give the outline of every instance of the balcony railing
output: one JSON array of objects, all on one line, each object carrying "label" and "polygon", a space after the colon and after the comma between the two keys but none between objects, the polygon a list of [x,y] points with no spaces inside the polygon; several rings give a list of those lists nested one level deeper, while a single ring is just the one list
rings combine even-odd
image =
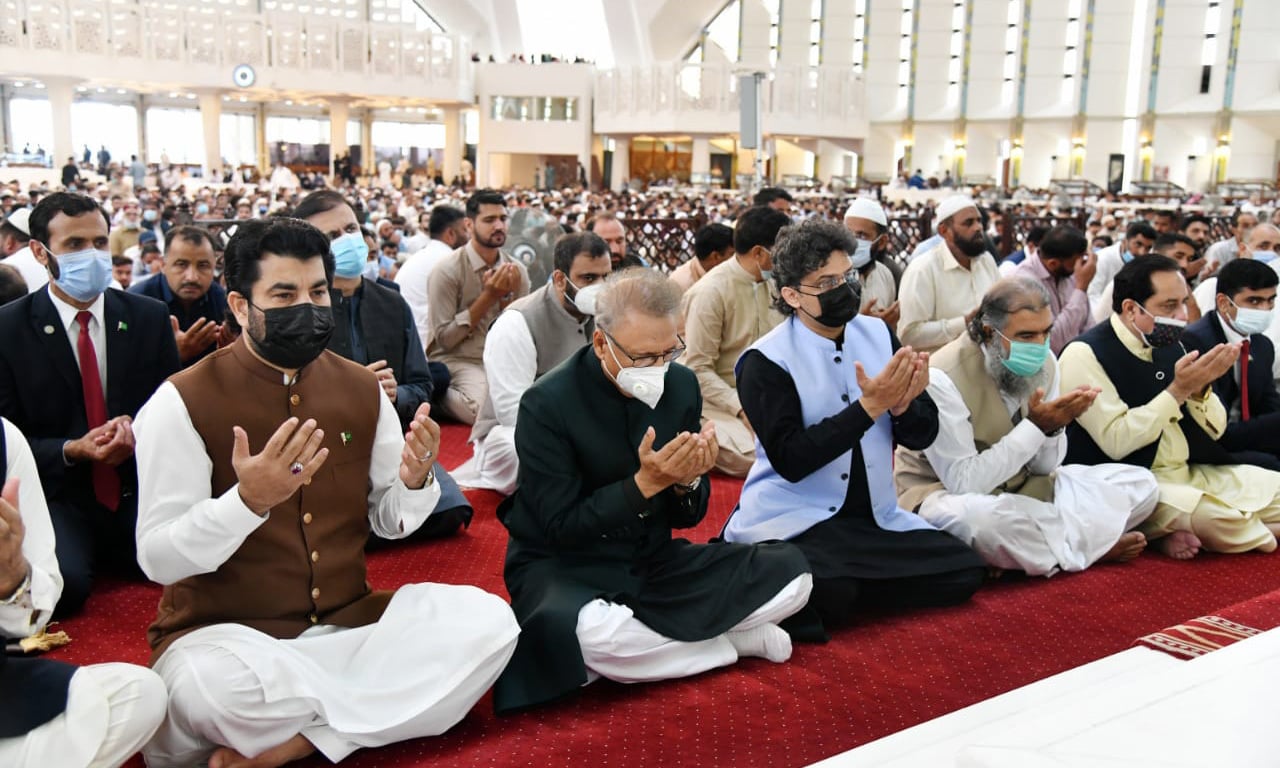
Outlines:
[{"label": "balcony railing", "polygon": [[464,41],[454,36],[415,30],[402,24],[382,24],[316,15],[227,11],[205,3],[127,4],[105,0],[0,0],[0,52],[14,49],[35,54],[99,55],[154,63],[159,66],[183,64],[232,68],[240,64],[320,74],[390,77],[431,82],[460,80],[469,76],[470,61]]},{"label": "balcony railing", "polygon": [[[729,65],[686,63],[603,70],[597,73],[594,105],[597,118],[653,113],[720,113],[737,115],[739,108],[738,73]],[[865,118],[865,95],[862,79],[849,69],[837,67],[779,66],[765,81],[761,90],[762,108],[767,120],[770,115],[790,119],[825,120],[853,120]]]}]

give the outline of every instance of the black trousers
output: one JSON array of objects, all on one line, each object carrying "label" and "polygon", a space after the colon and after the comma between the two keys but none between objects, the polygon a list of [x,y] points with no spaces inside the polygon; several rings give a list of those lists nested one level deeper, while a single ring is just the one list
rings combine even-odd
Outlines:
[{"label": "black trousers", "polygon": [[93,501],[58,499],[49,501],[49,512],[56,539],[55,553],[64,583],[62,594],[55,609],[54,618],[61,619],[79,612],[90,594],[95,576],[100,573],[107,572],[131,578],[140,578],[142,574],[137,562],[135,533],[137,520],[137,496],[130,492],[122,497],[118,509],[114,512]]},{"label": "black trousers", "polygon": [[879,579],[857,578],[815,579],[809,604],[818,614],[824,626],[830,629],[849,624],[861,614],[905,611],[914,609],[952,605],[967,601],[982,584],[986,571],[985,567],[971,567],[936,574],[897,578]]}]

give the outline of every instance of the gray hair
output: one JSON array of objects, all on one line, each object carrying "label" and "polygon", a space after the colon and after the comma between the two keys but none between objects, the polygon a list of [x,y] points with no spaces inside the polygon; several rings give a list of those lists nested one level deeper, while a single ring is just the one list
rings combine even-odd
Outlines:
[{"label": "gray hair", "polygon": [[656,318],[675,317],[681,302],[681,292],[678,286],[663,274],[648,268],[634,267],[611,274],[597,298],[595,320],[597,327],[609,333],[624,323],[628,314],[636,312]]},{"label": "gray hair", "polygon": [[1268,230],[1273,233],[1275,237],[1280,237],[1280,228],[1268,222],[1261,221],[1249,230],[1245,240],[1246,244],[1251,242],[1254,235]]},{"label": "gray hair", "polygon": [[1042,283],[1030,277],[1016,276],[1002,279],[991,286],[985,294],[973,319],[967,329],[969,337],[975,342],[981,344],[988,340],[983,330],[986,325],[1002,333],[1006,327],[1010,316],[1022,311],[1030,311],[1037,312],[1051,305],[1048,291]]}]

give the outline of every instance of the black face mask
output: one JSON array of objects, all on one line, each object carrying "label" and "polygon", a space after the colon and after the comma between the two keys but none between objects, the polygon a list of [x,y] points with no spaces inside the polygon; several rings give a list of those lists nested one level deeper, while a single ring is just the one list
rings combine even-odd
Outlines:
[{"label": "black face mask", "polygon": [[298,304],[281,308],[263,309],[250,304],[250,307],[262,313],[263,321],[256,324],[251,316],[248,335],[259,355],[268,362],[280,368],[292,370],[300,369],[318,357],[326,348],[334,329],[331,307],[311,304]]},{"label": "black face mask", "polygon": [[839,328],[844,326],[856,316],[860,307],[861,287],[860,282],[848,282],[817,295],[820,307],[820,314],[815,316],[811,315],[818,323],[829,328]]}]

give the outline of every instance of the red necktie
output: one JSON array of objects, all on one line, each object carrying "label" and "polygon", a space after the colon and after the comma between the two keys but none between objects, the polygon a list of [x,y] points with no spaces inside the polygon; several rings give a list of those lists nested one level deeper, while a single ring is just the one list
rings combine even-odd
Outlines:
[{"label": "red necktie", "polygon": [[[96,352],[88,327],[93,316],[87,311],[81,311],[75,316],[80,325],[77,346],[80,364],[85,411],[89,429],[94,429],[106,423],[107,415],[104,393],[100,376]],[[112,511],[117,511],[121,492],[119,478],[114,467],[95,461],[92,465],[92,476],[95,496],[99,503]]]},{"label": "red necktie", "polygon": [[1250,417],[1248,374],[1250,343],[1248,337],[1242,341],[1240,361],[1240,383],[1241,415],[1243,421],[1248,421]]}]

